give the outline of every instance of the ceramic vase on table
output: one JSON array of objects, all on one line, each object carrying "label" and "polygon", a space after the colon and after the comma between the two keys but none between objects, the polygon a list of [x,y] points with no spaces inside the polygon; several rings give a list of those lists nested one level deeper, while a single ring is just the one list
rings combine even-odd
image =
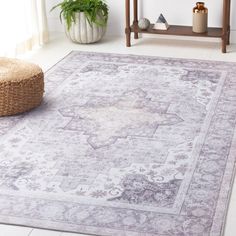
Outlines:
[{"label": "ceramic vase on table", "polygon": [[75,22],[73,22],[69,30],[68,31],[67,27],[65,23],[65,30],[67,37],[75,43],[86,44],[94,43],[102,39],[105,34],[106,30],[106,26],[101,26],[94,23],[90,25],[84,13],[83,12],[79,12],[75,14]]},{"label": "ceramic vase on table", "polygon": [[207,32],[208,24],[208,10],[205,6],[204,2],[197,2],[195,7],[193,9],[193,29],[192,27],[193,32],[198,33],[203,33]]}]

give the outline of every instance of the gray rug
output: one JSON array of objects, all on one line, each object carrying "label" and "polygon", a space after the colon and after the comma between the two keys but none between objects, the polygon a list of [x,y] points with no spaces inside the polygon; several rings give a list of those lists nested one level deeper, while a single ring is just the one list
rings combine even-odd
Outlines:
[{"label": "gray rug", "polygon": [[235,161],[236,145],[235,125],[236,121],[236,64],[194,60],[171,59],[154,57],[78,52],[73,52],[46,73],[46,89],[45,100],[41,107],[29,113],[19,116],[0,119],[0,222],[44,228],[101,235],[152,236],[150,235],[171,236],[217,236],[222,235],[232,185]]}]

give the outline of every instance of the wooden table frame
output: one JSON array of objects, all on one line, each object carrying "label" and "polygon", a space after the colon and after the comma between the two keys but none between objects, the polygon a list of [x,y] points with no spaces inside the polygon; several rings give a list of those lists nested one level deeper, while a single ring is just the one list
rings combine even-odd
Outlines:
[{"label": "wooden table frame", "polygon": [[126,9],[126,26],[125,30],[126,36],[126,46],[129,47],[131,46],[131,32],[135,33],[134,34],[134,38],[138,40],[138,34],[141,33],[157,34],[176,35],[187,36],[206,37],[210,37],[221,38],[222,40],[222,52],[226,54],[226,48],[228,47],[226,46],[230,44],[230,22],[231,0],[223,0],[223,11],[222,28],[209,27],[208,32],[199,34],[200,33],[196,33],[192,32],[192,27],[190,26],[185,26],[171,25],[169,29],[165,31],[166,30],[156,30],[152,29],[153,25],[152,23],[148,30],[143,30],[139,29],[138,24],[138,0],[133,0],[133,23],[134,24],[130,25],[130,0],[125,0],[126,2],[125,11]]}]

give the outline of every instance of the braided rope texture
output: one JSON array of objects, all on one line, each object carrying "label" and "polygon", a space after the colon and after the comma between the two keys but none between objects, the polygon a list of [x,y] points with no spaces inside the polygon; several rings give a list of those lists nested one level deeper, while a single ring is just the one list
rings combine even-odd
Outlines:
[{"label": "braided rope texture", "polygon": [[44,89],[44,74],[42,70],[39,66],[21,60],[15,59],[4,58],[0,58],[0,116],[6,116],[13,115],[25,112],[30,110],[40,105],[43,97]]}]

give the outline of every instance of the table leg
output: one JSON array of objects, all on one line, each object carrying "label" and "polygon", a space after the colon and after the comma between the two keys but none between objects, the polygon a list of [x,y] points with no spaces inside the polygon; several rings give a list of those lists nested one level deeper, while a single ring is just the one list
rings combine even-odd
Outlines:
[{"label": "table leg", "polygon": [[231,28],[230,27],[230,23],[231,9],[231,0],[228,0],[227,15],[227,23],[228,27],[227,38],[227,45],[231,44],[230,43],[230,32]]},{"label": "table leg", "polygon": [[138,4],[137,0],[133,0],[134,16],[133,24],[134,28],[134,38],[137,39],[138,39]]},{"label": "table leg", "polygon": [[227,51],[227,39],[224,39],[223,37],[222,42],[222,53],[226,53]]},{"label": "table leg", "polygon": [[129,47],[131,46],[131,35],[130,20],[130,0],[126,0],[126,27],[125,31],[126,35],[126,46]]},{"label": "table leg", "polygon": [[222,52],[225,53],[226,53],[226,48],[228,40],[228,0],[224,0],[223,3],[223,20],[222,24],[223,22],[222,33]]}]

